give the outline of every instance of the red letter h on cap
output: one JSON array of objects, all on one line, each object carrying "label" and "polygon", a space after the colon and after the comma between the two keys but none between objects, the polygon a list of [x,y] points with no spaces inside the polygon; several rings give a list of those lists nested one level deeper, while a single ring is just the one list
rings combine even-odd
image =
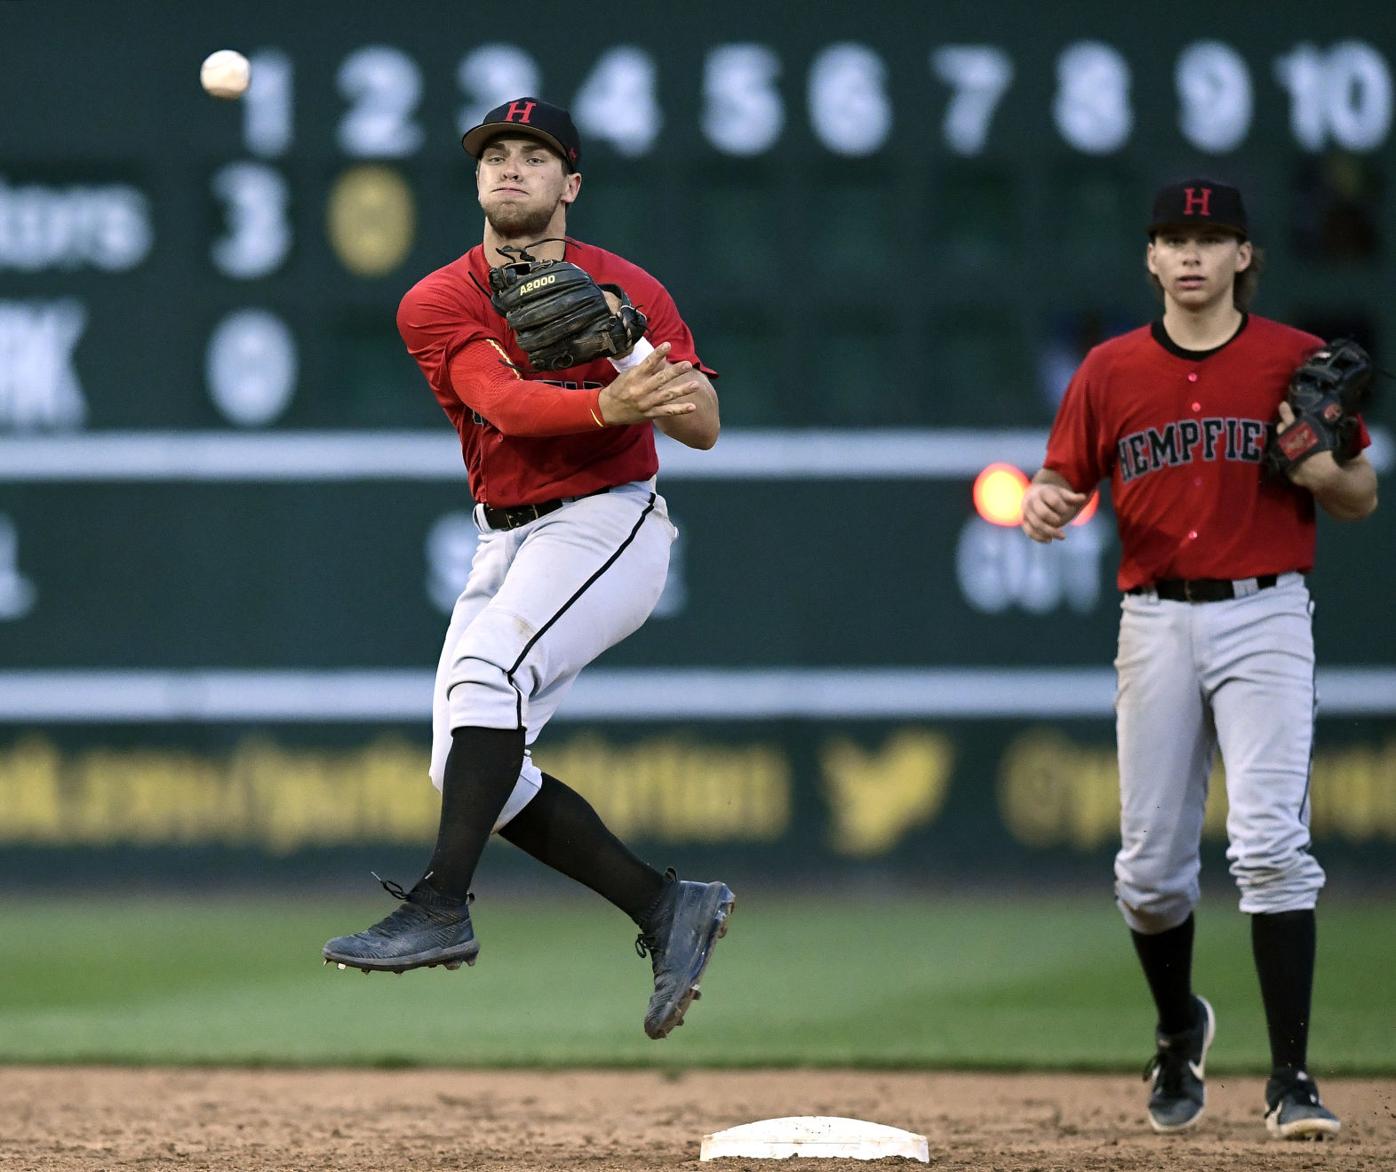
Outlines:
[{"label": "red letter h on cap", "polygon": [[1190,215],[1199,214],[1203,216],[1210,216],[1209,202],[1212,189],[1206,187],[1199,189],[1188,187],[1184,189],[1185,195],[1184,215]]},{"label": "red letter h on cap", "polygon": [[518,121],[526,124],[530,122],[532,112],[535,107],[535,102],[528,102],[514,101],[509,106],[504,120],[510,122]]}]

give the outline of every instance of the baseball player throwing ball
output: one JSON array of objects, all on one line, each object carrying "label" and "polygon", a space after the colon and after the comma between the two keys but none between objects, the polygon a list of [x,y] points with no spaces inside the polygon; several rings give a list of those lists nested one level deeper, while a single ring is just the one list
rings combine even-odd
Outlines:
[{"label": "baseball player throwing ball", "polygon": [[1205,1108],[1204,1065],[1217,1023],[1212,1006],[1191,989],[1194,911],[1199,895],[1199,847],[1210,768],[1218,746],[1227,768],[1229,863],[1250,926],[1274,1069],[1265,1087],[1265,1118],[1269,1133],[1286,1138],[1321,1137],[1340,1128],[1305,1069],[1316,939],[1314,908],[1325,874],[1309,851],[1309,779],[1315,707],[1312,605],[1304,576],[1315,560],[1315,503],[1340,521],[1364,518],[1376,507],[1377,487],[1360,412],[1373,373],[1370,360],[1353,342],[1332,343],[1246,312],[1259,273],[1241,195],[1231,185],[1195,178],[1159,190],[1148,231],[1147,266],[1163,296],[1162,319],[1095,347],[1069,384],[1049,438],[1046,459],[1025,496],[1023,530],[1039,543],[1060,539],[1099,481],[1109,478],[1122,552],[1117,585],[1123,591],[1116,706],[1122,842],[1115,864],[1116,894],[1158,1011],[1148,1115],[1155,1131],[1172,1133],[1195,1126]]},{"label": "baseball player throwing ball", "polygon": [[611,834],[582,796],[532,764],[529,749],[585,665],[641,626],[661,596],[675,530],[655,486],[657,463],[653,426],[692,448],[708,449],[717,441],[720,417],[710,376],[670,295],[653,276],[618,256],[565,236],[566,213],[581,189],[579,137],[567,111],[531,96],[501,104],[462,137],[465,151],[476,159],[477,196],[485,217],[482,244],[424,278],[402,300],[396,321],[406,345],[459,436],[481,536],[468,581],[454,608],[436,673],[430,777],[443,796],[437,845],[422,877],[409,889],[379,880],[401,904],[372,928],[327,942],[324,959],[371,972],[473,964],[480,948],[471,923],[469,887],[492,831],[611,901],[638,924],[637,950],[652,961],[655,987],[643,1023],[656,1040],[680,1025],[735,902],[726,884],[684,881],[647,865]]}]

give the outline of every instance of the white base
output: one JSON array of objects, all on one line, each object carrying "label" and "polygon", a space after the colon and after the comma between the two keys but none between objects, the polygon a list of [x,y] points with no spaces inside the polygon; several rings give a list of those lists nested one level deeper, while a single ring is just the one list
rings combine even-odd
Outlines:
[{"label": "white base", "polygon": [[782,1159],[792,1157],[874,1159],[901,1157],[929,1163],[928,1143],[924,1136],[896,1128],[867,1121],[840,1117],[806,1116],[778,1118],[754,1122],[704,1136],[699,1159],[703,1161],[728,1157]]}]

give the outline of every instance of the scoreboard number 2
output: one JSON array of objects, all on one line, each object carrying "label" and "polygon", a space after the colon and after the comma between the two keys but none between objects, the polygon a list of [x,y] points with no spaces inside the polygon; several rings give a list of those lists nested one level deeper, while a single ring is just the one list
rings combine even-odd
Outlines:
[{"label": "scoreboard number 2", "polygon": [[415,119],[423,88],[420,67],[405,52],[388,46],[374,45],[355,50],[342,62],[337,77],[338,89],[351,104],[338,127],[338,141],[345,153],[354,157],[377,158],[401,158],[412,154],[421,147],[425,135]]}]

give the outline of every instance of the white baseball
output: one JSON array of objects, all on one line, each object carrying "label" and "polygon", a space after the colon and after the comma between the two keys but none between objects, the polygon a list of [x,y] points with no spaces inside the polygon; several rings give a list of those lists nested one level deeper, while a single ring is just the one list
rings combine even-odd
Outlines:
[{"label": "white baseball", "polygon": [[203,61],[200,72],[200,80],[205,91],[218,98],[233,99],[240,97],[246,90],[250,81],[250,63],[244,55],[234,50],[223,49],[213,52]]}]

